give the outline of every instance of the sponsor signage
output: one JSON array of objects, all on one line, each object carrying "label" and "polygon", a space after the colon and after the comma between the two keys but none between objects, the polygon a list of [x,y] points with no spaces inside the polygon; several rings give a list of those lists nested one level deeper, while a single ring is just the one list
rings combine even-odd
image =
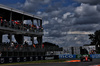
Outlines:
[{"label": "sponsor signage", "polygon": [[82,55],[80,54],[75,56],[77,57],[75,58],[80,58],[82,56],[91,56],[87,54]]},{"label": "sponsor signage", "polygon": [[95,58],[100,58],[100,54],[91,54],[90,57]]},{"label": "sponsor signage", "polygon": [[68,54],[63,54],[59,55],[59,58],[62,59],[65,58],[63,59],[68,58],[76,58],[76,55]]},{"label": "sponsor signage", "polygon": [[53,60],[55,58],[53,57],[45,57],[45,60]]},{"label": "sponsor signage", "polygon": [[59,55],[48,55],[44,57],[44,60],[50,60],[59,59]]}]

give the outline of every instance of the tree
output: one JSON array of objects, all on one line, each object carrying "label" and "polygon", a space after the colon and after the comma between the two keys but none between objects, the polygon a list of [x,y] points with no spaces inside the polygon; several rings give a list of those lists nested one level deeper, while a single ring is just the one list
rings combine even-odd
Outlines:
[{"label": "tree", "polygon": [[96,47],[96,52],[99,53],[100,53],[100,47],[97,46],[100,45],[100,30],[98,30],[93,34],[89,34],[89,38],[91,41],[91,45],[95,45]]},{"label": "tree", "polygon": [[100,30],[98,30],[93,34],[89,34],[89,38],[92,42],[91,41],[91,45],[100,45]]}]

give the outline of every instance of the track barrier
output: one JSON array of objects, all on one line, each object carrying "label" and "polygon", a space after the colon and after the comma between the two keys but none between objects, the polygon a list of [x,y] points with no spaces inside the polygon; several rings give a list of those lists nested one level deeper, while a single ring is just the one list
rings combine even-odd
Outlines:
[{"label": "track barrier", "polygon": [[[80,58],[81,56],[82,55],[78,55],[66,54],[62,54],[58,55],[52,55],[42,56],[38,56],[24,57],[0,57],[0,62],[1,64],[6,63],[20,62],[33,61],[44,60],[48,60],[61,59],[74,58]],[[89,55],[90,57],[95,58],[100,58],[100,54],[93,54]]]},{"label": "track barrier", "polygon": [[57,55],[52,55],[48,56],[37,56],[25,57],[0,57],[0,62],[1,64],[6,63],[21,62],[32,61],[45,60],[50,60],[59,59],[59,56]]}]

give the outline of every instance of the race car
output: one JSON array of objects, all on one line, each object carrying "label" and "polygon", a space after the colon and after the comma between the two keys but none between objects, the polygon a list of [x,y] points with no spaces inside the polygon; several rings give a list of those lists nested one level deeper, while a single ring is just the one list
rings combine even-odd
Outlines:
[{"label": "race car", "polygon": [[82,62],[92,61],[92,58],[87,55],[83,55],[80,59],[81,63]]}]

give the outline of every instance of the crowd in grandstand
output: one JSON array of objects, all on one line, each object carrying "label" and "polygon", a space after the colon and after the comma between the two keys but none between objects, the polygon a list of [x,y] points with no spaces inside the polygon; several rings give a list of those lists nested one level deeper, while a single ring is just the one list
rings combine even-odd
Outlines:
[{"label": "crowd in grandstand", "polygon": [[[11,44],[7,42],[8,43],[1,43],[0,46],[0,51],[31,51],[37,49],[41,48],[40,47],[40,45],[39,44],[35,44],[35,43],[31,45],[27,44],[29,43],[25,41],[24,44],[20,44],[13,42]],[[47,43],[46,42],[42,44],[41,47],[42,49],[50,51],[57,50],[61,50],[63,49],[58,46],[58,45]]]},{"label": "crowd in grandstand", "polygon": [[11,43],[11,44],[7,42],[8,43],[3,42],[5,43],[0,44],[0,51],[31,51],[33,49],[37,48],[37,45],[36,44],[30,45],[26,42],[23,44],[18,44],[14,42]]},{"label": "crowd in grandstand", "polygon": [[40,26],[32,24],[23,24],[23,22],[18,20],[13,20],[12,19],[11,24],[10,26],[10,21],[8,21],[5,19],[1,19],[0,24],[0,26],[9,27],[21,30],[30,31],[37,32],[35,31],[40,31],[40,33],[42,29],[43,31],[43,28],[40,24]]}]

